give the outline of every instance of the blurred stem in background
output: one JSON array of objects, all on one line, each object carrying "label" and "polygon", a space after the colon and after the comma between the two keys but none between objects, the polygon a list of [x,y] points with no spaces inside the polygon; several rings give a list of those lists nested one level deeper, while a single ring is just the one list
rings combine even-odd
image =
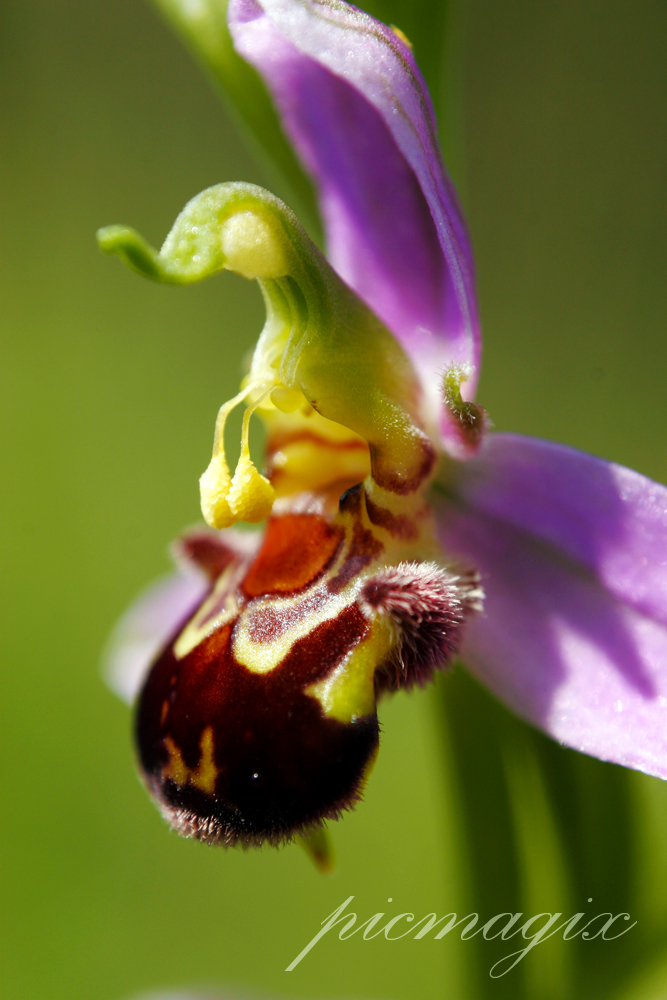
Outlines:
[{"label": "blurred stem in background", "polygon": [[[664,995],[634,986],[644,970],[665,960],[667,925],[666,908],[637,887],[656,850],[660,795],[653,793],[655,781],[562,748],[510,714],[463,671],[456,667],[451,676],[441,677],[433,690],[433,702],[442,737],[443,754],[456,787],[466,909],[458,914],[478,912],[481,923],[498,914],[523,912],[525,920],[540,913],[563,913],[561,924],[582,911],[581,927],[595,915],[629,913],[632,921],[646,919],[642,935],[629,933],[610,942],[557,935],[537,946],[540,956],[520,963],[510,974],[494,978],[488,974],[497,961],[528,944],[522,937],[487,941],[477,936],[464,948],[470,986],[469,996],[499,1000],[554,1000],[565,997],[597,998]],[[249,131],[253,148],[273,169],[276,186],[316,239],[322,237],[313,188],[284,136],[270,98],[258,74],[234,52],[226,22],[226,0],[154,0],[157,6],[182,36]],[[463,0],[369,0],[363,5],[370,14],[401,29],[410,41],[433,97],[445,159],[460,193],[465,194],[461,69],[465,12]],[[590,929],[593,935],[603,926],[600,918]]]},{"label": "blurred stem in background", "polygon": [[360,5],[367,12],[380,20],[399,28],[409,40],[413,47],[417,62],[428,86],[437,119],[440,142],[448,172],[454,183],[460,198],[465,203],[465,167],[462,72],[463,46],[467,8],[465,0],[411,0],[368,0]]},{"label": "blurred stem in background", "polygon": [[[469,884],[468,909],[479,913],[482,921],[502,912],[523,912],[526,918],[541,913],[563,912],[562,924],[577,913],[585,914],[575,929],[583,929],[587,921],[604,912],[631,914],[632,920],[640,919],[636,890],[637,832],[633,825],[633,783],[636,777],[623,769],[562,748],[509,713],[463,671],[457,668],[452,677],[441,678],[433,695],[460,801],[459,817]],[[576,937],[563,942],[562,933],[539,945],[539,961],[520,963],[512,974],[493,980],[487,973],[494,963],[522,946],[519,939],[478,941],[477,996],[546,999],[566,997],[615,997],[620,987],[650,955],[639,952],[640,935],[627,934],[612,943]],[[604,922],[604,918],[591,925],[589,933],[596,934]]]},{"label": "blurred stem in background", "polygon": [[254,153],[260,158],[275,180],[275,192],[283,197],[315,240],[321,243],[321,228],[313,186],[306,175],[281,129],[278,118],[262,80],[254,69],[238,55],[234,49],[227,24],[227,0],[199,0],[195,3],[187,3],[182,0],[155,0],[155,4],[181,37],[207,72],[213,84],[244,127]]}]

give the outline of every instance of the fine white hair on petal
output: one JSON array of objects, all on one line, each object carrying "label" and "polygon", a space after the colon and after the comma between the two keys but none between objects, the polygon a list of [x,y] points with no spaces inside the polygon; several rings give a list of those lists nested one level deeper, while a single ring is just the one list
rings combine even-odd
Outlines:
[{"label": "fine white hair on petal", "polygon": [[427,683],[435,670],[445,667],[459,647],[464,622],[472,612],[481,610],[483,595],[476,573],[458,574],[445,570],[435,563],[403,562],[395,566],[386,567],[366,583],[361,596],[361,609],[367,617],[386,615],[392,619],[398,630],[398,642],[392,662],[379,672],[376,681],[379,689],[405,687]]},{"label": "fine white hair on petal", "polygon": [[105,681],[116,694],[128,703],[133,702],[149,670],[151,663],[178,626],[201,601],[209,585],[203,574],[193,570],[179,570],[155,582],[141,594],[116,625],[110,637],[102,657],[102,670]]}]

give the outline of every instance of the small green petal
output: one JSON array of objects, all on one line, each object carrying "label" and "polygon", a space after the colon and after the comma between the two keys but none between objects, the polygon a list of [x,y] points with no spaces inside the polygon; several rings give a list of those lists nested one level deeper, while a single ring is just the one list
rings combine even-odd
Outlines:
[{"label": "small green petal", "polygon": [[332,839],[327,828],[323,826],[317,826],[310,829],[307,833],[297,836],[297,841],[308,855],[319,872],[323,874],[331,874],[335,865],[335,858]]},{"label": "small green petal", "polygon": [[118,254],[132,270],[158,281],[165,280],[162,275],[162,268],[156,252],[135,230],[123,226],[113,225],[99,229],[96,235],[98,244],[103,251],[110,254]]}]

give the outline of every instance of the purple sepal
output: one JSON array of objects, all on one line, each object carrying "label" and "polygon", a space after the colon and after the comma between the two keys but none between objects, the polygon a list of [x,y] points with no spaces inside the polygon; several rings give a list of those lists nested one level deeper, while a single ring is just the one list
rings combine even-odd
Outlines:
[{"label": "purple sepal", "polygon": [[[397,336],[413,360],[431,404],[439,405],[443,372],[453,365],[469,365],[472,374],[465,391],[472,398],[479,364],[480,343],[471,249],[457,198],[441,162],[430,98],[410,50],[391,29],[346,3],[305,0],[229,0],[229,25],[237,50],[260,71],[274,98],[286,130],[318,187],[327,236],[328,255],[334,267]],[[444,437],[460,452],[458,434],[449,432],[450,417],[442,415]]]},{"label": "purple sepal", "polygon": [[486,596],[483,613],[469,621],[460,656],[472,672],[514,710],[564,744],[598,757],[667,779],[667,489],[636,473],[562,446],[512,435],[489,435],[479,456],[458,469],[451,494],[438,505],[439,538],[447,554],[477,567]]},{"label": "purple sepal", "polygon": [[184,623],[201,601],[210,585],[203,573],[180,569],[148,587],[130,607],[116,625],[103,655],[103,674],[110,688],[126,702],[132,703],[139,691],[154,659],[172,635],[179,624]]},{"label": "purple sepal", "polygon": [[103,674],[110,688],[125,701],[132,703],[139,692],[154,660],[171,638],[197,608],[214,581],[230,562],[246,559],[257,549],[261,535],[251,531],[212,531],[204,526],[196,526],[187,530],[172,544],[172,556],[177,567],[175,572],[155,582],[142,592],[117,623],[108,641],[103,657]]}]

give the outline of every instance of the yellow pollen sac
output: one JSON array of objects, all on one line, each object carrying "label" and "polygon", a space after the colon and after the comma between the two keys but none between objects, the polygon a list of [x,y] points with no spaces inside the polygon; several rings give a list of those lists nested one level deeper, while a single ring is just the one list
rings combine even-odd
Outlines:
[{"label": "yellow pollen sac", "polygon": [[216,425],[213,455],[208,467],[200,479],[201,510],[206,521],[212,528],[221,529],[229,527],[238,521],[257,523],[263,521],[270,515],[275,498],[275,491],[267,479],[260,474],[250,458],[249,449],[249,424],[251,415],[265,397],[266,392],[244,412],[242,430],[241,453],[232,479],[225,456],[224,441],[224,430],[228,413],[251,391],[248,386],[236,397],[221,407]]},{"label": "yellow pollen sac", "polygon": [[241,454],[227,497],[227,501],[234,520],[241,520],[251,523],[257,523],[263,521],[270,515],[275,498],[275,491],[267,479],[260,474],[252,462],[248,454]]},{"label": "yellow pollen sac", "polygon": [[227,498],[231,487],[231,477],[224,453],[214,454],[208,467],[200,479],[200,492],[202,513],[207,524],[212,528],[221,529],[232,526],[238,518],[233,514]]}]

